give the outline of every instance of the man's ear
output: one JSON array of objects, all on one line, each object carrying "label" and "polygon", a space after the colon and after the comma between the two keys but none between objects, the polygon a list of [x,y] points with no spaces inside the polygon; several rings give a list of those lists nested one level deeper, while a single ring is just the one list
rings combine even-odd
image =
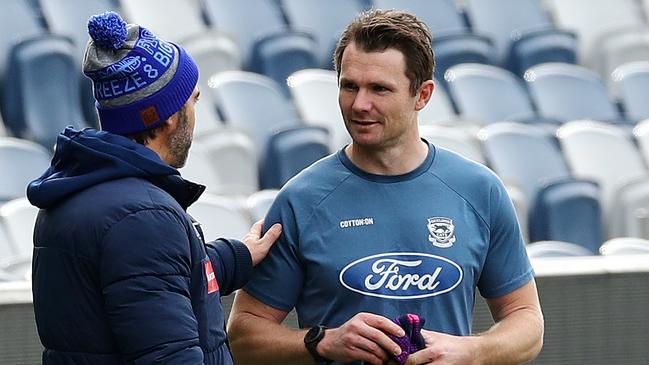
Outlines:
[{"label": "man's ear", "polygon": [[418,111],[424,108],[429,101],[433,93],[435,86],[433,80],[427,80],[422,83],[419,89],[418,94],[418,98],[414,108]]},{"label": "man's ear", "polygon": [[174,131],[177,127],[178,123],[178,113],[175,113],[168,118],[164,121],[161,129],[163,129],[165,133],[169,133]]}]

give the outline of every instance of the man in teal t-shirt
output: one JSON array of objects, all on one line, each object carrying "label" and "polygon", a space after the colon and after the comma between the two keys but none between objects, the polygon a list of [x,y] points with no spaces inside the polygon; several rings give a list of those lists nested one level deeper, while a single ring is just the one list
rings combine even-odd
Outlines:
[{"label": "man in teal t-shirt", "polygon": [[[543,321],[534,280],[512,204],[500,180],[489,169],[429,143],[419,137],[417,115],[430,99],[434,86],[432,79],[434,64],[428,28],[413,16],[403,12],[375,10],[362,14],[349,25],[341,37],[334,58],[339,80],[339,102],[345,124],[353,143],[306,169],[283,187],[266,218],[266,225],[282,222],[283,235],[253,276],[252,280],[236,298],[229,325],[232,350],[238,364],[372,363],[381,365],[401,350],[386,334],[401,336],[400,328],[389,319],[405,313],[417,313],[426,319],[423,333],[427,347],[409,356],[407,364],[438,363],[520,363],[536,357],[542,345]],[[476,288],[486,298],[497,324],[483,334],[470,336]],[[280,325],[289,311],[296,308],[301,331]]]}]

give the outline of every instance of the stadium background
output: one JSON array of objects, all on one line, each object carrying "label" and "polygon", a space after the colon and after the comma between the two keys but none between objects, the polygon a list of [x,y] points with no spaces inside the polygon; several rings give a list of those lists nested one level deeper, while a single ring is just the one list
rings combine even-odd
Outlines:
[{"label": "stadium background", "polygon": [[[649,180],[649,67],[649,0],[59,0],[1,0],[0,5],[0,191],[0,364],[39,364],[41,347],[35,329],[30,292],[31,233],[36,211],[24,198],[25,184],[47,168],[57,133],[70,123],[78,127],[97,126],[90,83],[81,76],[80,66],[87,37],[85,26],[88,16],[108,10],[118,10],[127,21],[140,23],[166,39],[182,44],[195,57],[201,70],[201,92],[194,145],[182,176],[208,185],[207,194],[189,211],[204,224],[207,236],[243,236],[252,221],[262,217],[279,187],[304,167],[349,142],[337,106],[336,74],[331,70],[331,54],[339,32],[355,14],[372,6],[412,10],[431,27],[438,66],[434,76],[438,87],[429,106],[420,115],[421,132],[428,140],[491,167],[506,183],[524,231],[535,270],[546,321],[545,345],[535,364],[649,364]],[[477,298],[474,333],[486,329],[492,322],[482,299]]]}]

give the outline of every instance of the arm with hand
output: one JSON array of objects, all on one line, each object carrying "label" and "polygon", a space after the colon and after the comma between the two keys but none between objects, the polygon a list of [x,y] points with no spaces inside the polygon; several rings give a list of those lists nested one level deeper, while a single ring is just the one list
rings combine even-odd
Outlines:
[{"label": "arm with hand", "polygon": [[[314,361],[304,345],[304,336],[308,330],[295,330],[281,324],[288,313],[264,304],[243,290],[237,293],[228,324],[231,348],[236,362],[240,364],[313,364]],[[356,360],[361,360],[371,364],[380,365],[389,360],[388,351],[398,355],[401,350],[385,333],[390,333],[398,337],[404,336],[403,329],[387,318],[369,313],[359,313],[338,328],[327,329],[324,337],[318,344],[316,348],[319,355],[325,358],[344,363]]]},{"label": "arm with hand", "polygon": [[206,248],[208,255],[214,266],[215,274],[220,287],[220,294],[223,296],[228,295],[240,288],[247,283],[252,271],[252,266],[255,266],[265,258],[271,247],[279,237],[281,233],[281,224],[275,224],[262,235],[263,219],[253,224],[249,231],[241,240],[227,239],[220,239],[206,243]]},{"label": "arm with hand", "polygon": [[537,356],[542,346],[543,340],[544,324],[535,283],[532,278],[528,283],[508,294],[503,296],[486,300],[496,323],[486,332],[473,336],[455,336],[431,331],[421,330],[426,342],[426,348],[408,357],[407,365],[434,364],[497,364],[501,365],[520,364],[531,360]]}]

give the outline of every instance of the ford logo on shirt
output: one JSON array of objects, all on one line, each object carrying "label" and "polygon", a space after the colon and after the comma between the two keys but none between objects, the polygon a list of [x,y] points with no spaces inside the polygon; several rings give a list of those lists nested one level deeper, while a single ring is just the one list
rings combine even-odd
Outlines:
[{"label": "ford logo on shirt", "polygon": [[463,277],[463,272],[458,264],[446,258],[434,255],[422,253],[384,253],[359,259],[345,266],[340,273],[339,278],[342,285],[350,290],[364,295],[394,299],[414,299],[434,296],[449,292],[459,285]]}]

